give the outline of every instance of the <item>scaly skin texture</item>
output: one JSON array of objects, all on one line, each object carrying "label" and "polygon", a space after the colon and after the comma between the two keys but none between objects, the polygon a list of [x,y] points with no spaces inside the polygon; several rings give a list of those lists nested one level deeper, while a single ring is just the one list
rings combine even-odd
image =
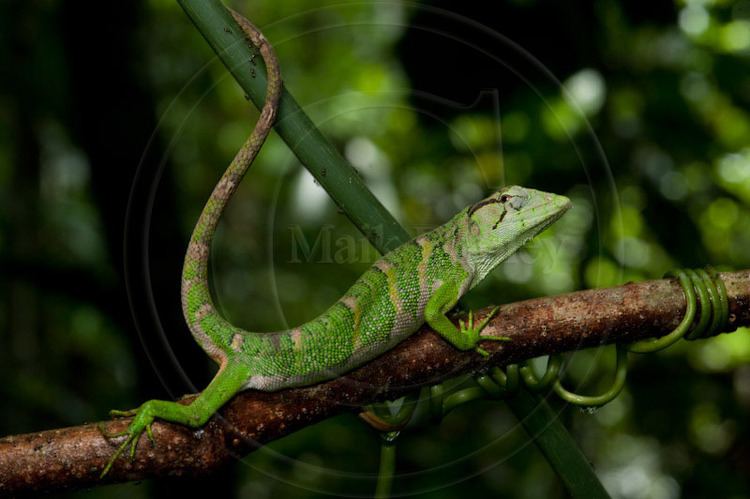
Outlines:
[{"label": "scaly skin texture", "polygon": [[[155,418],[199,427],[238,391],[249,388],[269,391],[309,384],[333,378],[380,355],[413,333],[425,322],[457,348],[486,354],[477,344],[488,317],[477,325],[471,320],[457,328],[445,315],[465,293],[476,285],[496,266],[564,213],[571,204],[565,197],[516,186],[508,187],[464,209],[443,225],[400,246],[380,259],[356,281],[343,297],[317,318],[291,330],[267,333],[248,332],[232,325],[217,312],[210,294],[208,282],[208,259],[210,246],[220,215],[271,129],[281,89],[278,63],[268,42],[252,24],[237,13],[231,13],[264,58],[268,74],[267,94],[259,122],[215,188],[201,215],[190,240],[183,270],[182,289],[183,312],[195,339],[220,367],[212,382],[190,405],[152,399],[132,411],[111,411],[114,416],[135,416],[126,431],[116,436],[126,436],[101,474],[106,474],[120,454],[130,445],[132,457],[140,436],[144,431],[151,437],[151,425]],[[504,340],[500,337],[487,337],[483,340]]]}]

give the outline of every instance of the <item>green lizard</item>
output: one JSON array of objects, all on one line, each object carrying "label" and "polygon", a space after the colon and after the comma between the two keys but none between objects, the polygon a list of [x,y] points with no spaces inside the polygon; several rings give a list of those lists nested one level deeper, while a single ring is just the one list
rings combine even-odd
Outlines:
[{"label": "green lizard", "polygon": [[317,318],[290,330],[264,333],[252,333],[232,325],[218,313],[211,298],[208,281],[209,250],[220,215],[272,127],[282,85],[277,61],[270,45],[262,34],[243,17],[232,11],[233,16],[250,40],[259,50],[266,64],[268,79],[266,98],[258,123],[214,189],[194,229],[185,258],[182,280],[182,301],[184,316],[196,341],[219,366],[218,372],[204,391],[188,405],[153,399],[130,411],[111,411],[112,416],[135,416],[125,432],[107,437],[126,436],[102,472],[103,477],[129,444],[131,459],[143,431],[153,441],[151,426],[156,418],[199,428],[223,405],[239,391],[249,389],[270,391],[311,384],[336,377],[375,358],[412,334],[425,322],[456,348],[488,354],[476,344],[481,340],[505,340],[501,337],[479,337],[494,312],[475,325],[472,314],[457,327],[445,316],[464,294],[479,283],[488,273],[530,239],[556,220],[571,206],[566,197],[517,186],[507,187],[462,210],[449,221],[386,254],[356,281],[343,297]]}]

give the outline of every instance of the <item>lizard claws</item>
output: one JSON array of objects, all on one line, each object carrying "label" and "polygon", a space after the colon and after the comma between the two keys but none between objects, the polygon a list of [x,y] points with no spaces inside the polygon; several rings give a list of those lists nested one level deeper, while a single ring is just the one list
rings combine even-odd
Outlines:
[{"label": "lizard claws", "polygon": [[101,479],[110,471],[115,462],[129,446],[129,455],[131,462],[135,457],[136,449],[141,435],[145,432],[152,446],[156,445],[152,429],[154,417],[146,404],[136,409],[126,411],[114,410],[109,413],[114,417],[122,417],[135,416],[125,431],[114,433],[108,433],[101,423],[97,426],[103,436],[108,439],[117,438],[122,436],[126,436],[125,440],[119,445],[107,463],[100,475]]},{"label": "lizard claws", "polygon": [[485,316],[480,322],[475,325],[475,317],[473,311],[469,311],[467,321],[459,320],[460,332],[469,336],[470,344],[475,346],[474,350],[481,355],[485,357],[489,357],[489,352],[481,347],[475,345],[480,341],[510,341],[510,338],[502,336],[480,336],[481,332],[487,325],[493,317],[497,314],[499,307],[494,307],[492,311]]}]

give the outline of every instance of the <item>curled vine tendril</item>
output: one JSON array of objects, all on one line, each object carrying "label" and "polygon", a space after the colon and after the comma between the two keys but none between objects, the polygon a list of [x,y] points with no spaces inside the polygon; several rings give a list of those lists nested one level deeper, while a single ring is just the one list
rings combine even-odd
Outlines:
[{"label": "curled vine tendril", "polygon": [[[530,359],[520,364],[507,364],[504,369],[495,366],[472,377],[464,376],[422,389],[418,395],[409,395],[395,401],[375,404],[366,407],[360,417],[381,433],[381,460],[376,497],[389,497],[395,463],[395,439],[406,426],[415,426],[427,420],[437,423],[451,410],[470,401],[482,398],[502,399],[514,395],[522,386],[535,393],[550,389],[562,399],[571,404],[591,408],[603,406],[618,396],[624,388],[627,374],[627,353],[651,353],[667,348],[681,339],[692,340],[712,337],[723,331],[727,324],[729,309],[726,286],[714,269],[677,269],[664,276],[677,278],[682,287],[686,302],[685,314],[676,328],[668,334],[657,338],[643,340],[628,344],[616,343],[616,364],[612,383],[608,389],[597,395],[582,395],[564,388],[561,379],[563,360],[561,354],[549,355],[544,374],[540,377],[535,373]],[[464,385],[468,382],[472,385],[448,393],[448,386]],[[695,317],[700,310],[697,322]]]}]

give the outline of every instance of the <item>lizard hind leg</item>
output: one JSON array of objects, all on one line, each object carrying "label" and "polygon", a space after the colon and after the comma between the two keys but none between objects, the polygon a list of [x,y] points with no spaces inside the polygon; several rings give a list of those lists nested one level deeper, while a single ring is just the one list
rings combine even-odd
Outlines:
[{"label": "lizard hind leg", "polygon": [[204,425],[213,414],[227,402],[230,398],[242,389],[250,375],[250,368],[244,363],[231,359],[223,365],[206,389],[189,404],[184,404],[162,400],[150,400],[135,409],[124,411],[113,410],[110,414],[114,416],[134,417],[126,430],[115,434],[110,434],[100,426],[100,430],[105,438],[111,438],[126,437],[112,456],[101,473],[100,477],[104,477],[111,469],[122,453],[130,446],[130,460],[135,457],[136,448],[141,436],[145,431],[153,446],[155,442],[152,430],[152,425],[156,419],[185,425],[196,428]]}]

